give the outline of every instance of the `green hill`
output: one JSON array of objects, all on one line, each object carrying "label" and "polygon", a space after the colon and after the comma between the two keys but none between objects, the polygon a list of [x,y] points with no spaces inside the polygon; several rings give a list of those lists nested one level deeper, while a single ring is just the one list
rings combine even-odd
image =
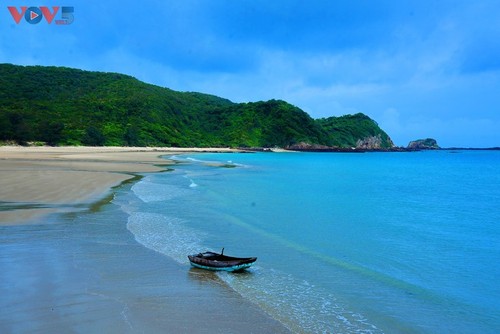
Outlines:
[{"label": "green hill", "polygon": [[385,141],[388,137],[372,120],[362,114],[317,120],[313,119],[302,110],[284,101],[275,100],[238,104],[217,96],[190,92],[179,92],[145,83],[126,75],[111,73],[91,72],[60,67],[20,66],[0,63],[0,141],[12,140],[22,143],[33,141],[42,141],[51,145],[136,146],[219,147],[223,146],[240,147],[285,147],[299,142],[344,147],[356,146],[357,140],[364,140],[367,136],[380,135]]},{"label": "green hill", "polygon": [[351,115],[347,115],[339,117],[331,117],[316,120],[327,133],[330,139],[330,146],[345,147],[356,147],[372,149],[379,149],[380,148],[385,149],[395,147],[389,136],[381,129],[376,122],[367,116],[361,113]]}]

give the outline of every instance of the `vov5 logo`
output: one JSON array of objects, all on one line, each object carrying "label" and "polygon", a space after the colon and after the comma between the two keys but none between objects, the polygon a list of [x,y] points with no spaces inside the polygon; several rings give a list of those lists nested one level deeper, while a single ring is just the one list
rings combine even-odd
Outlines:
[{"label": "vov5 logo", "polygon": [[60,19],[55,19],[55,24],[60,25],[68,25],[74,22],[74,7],[67,7],[53,6],[52,10],[48,7],[44,6],[36,7],[32,7],[22,6],[18,9],[17,7],[11,6],[7,7],[16,23],[19,24],[22,18],[24,17],[25,21],[31,24],[38,24],[44,17],[49,25],[51,24],[55,17],[60,11]]}]

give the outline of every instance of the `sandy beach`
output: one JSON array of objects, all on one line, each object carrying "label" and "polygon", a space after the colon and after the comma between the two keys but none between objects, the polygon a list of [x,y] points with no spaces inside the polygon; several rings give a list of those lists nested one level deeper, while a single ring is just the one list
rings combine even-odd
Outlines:
[{"label": "sandy beach", "polygon": [[[127,215],[110,202],[94,212],[90,207],[113,193],[113,187],[121,185],[122,192],[132,185],[122,184],[142,173],[165,171],[172,163],[159,156],[187,151],[183,149],[92,147],[0,147],[0,296],[0,333],[34,332],[39,333],[55,332],[160,333],[289,333],[285,327],[224,284],[214,273],[200,271],[178,263],[137,243],[126,227]],[[189,149],[198,152],[206,149]]]},{"label": "sandy beach", "polygon": [[33,222],[44,215],[59,211],[67,211],[79,206],[94,202],[108,194],[111,188],[120,184],[126,180],[134,178],[135,174],[139,173],[164,171],[168,167],[169,161],[160,158],[161,155],[186,152],[223,151],[232,151],[228,149],[208,149],[192,148],[188,149],[166,148],[98,147],[38,147],[0,146],[0,224],[15,224]]}]

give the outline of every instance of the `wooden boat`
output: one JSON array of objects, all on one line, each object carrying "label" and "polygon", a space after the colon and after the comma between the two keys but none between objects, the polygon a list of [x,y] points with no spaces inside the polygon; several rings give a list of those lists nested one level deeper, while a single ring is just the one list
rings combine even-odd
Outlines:
[{"label": "wooden boat", "polygon": [[227,256],[223,254],[224,248],[220,254],[208,251],[194,255],[189,255],[188,258],[192,266],[208,270],[225,271],[234,272],[243,270],[250,267],[257,259],[256,257],[242,258]]}]

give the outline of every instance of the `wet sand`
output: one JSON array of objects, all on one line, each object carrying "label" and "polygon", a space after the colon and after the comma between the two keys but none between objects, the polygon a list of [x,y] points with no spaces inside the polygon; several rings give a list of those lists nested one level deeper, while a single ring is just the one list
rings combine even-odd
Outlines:
[{"label": "wet sand", "polygon": [[169,161],[159,158],[163,154],[172,154],[190,151],[231,151],[227,149],[196,149],[108,147],[34,147],[0,146],[0,224],[5,225],[32,222],[46,214],[58,211],[67,211],[79,206],[92,203],[106,195],[112,187],[119,185],[124,181],[133,178],[137,173],[156,172],[164,170],[168,167]]},{"label": "wet sand", "polygon": [[[120,185],[123,181],[134,177],[134,173],[162,171],[168,166],[168,161],[159,159],[159,155],[173,152],[165,150],[117,148],[0,148],[0,262],[0,333],[48,332],[169,333],[288,333],[287,329],[224,284],[214,273],[193,269],[186,265],[181,265],[165,256],[145,248],[135,241],[126,228],[127,216],[115,204],[103,202],[99,207],[95,203],[111,193],[110,187]],[[112,192],[127,191],[131,184],[124,184]]]}]

